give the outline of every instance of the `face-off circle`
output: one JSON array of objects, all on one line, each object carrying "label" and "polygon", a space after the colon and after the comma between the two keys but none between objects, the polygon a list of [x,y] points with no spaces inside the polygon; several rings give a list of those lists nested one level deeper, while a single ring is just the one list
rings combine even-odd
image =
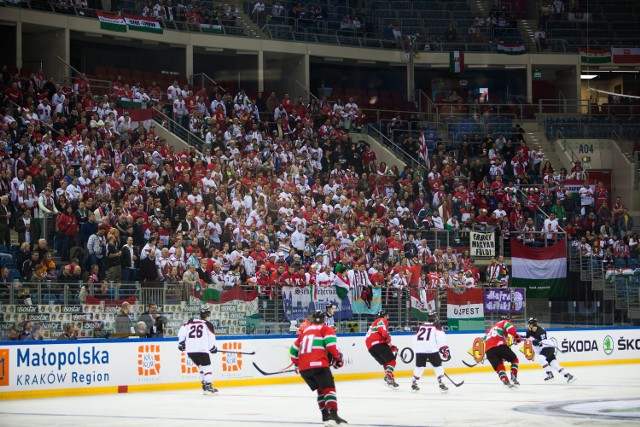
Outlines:
[{"label": "face-off circle", "polygon": [[516,411],[539,415],[562,416],[576,418],[586,418],[594,420],[617,420],[626,421],[635,420],[640,421],[640,399],[636,398],[632,399],[620,399],[604,400],[600,399],[576,401],[559,402],[547,405],[525,405],[515,408]]}]

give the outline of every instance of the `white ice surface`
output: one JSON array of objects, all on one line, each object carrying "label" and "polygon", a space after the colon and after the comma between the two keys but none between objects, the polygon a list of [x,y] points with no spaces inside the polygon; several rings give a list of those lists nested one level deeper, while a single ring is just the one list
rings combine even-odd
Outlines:
[{"label": "white ice surface", "polygon": [[[559,376],[551,383],[544,382],[542,369],[525,370],[520,373],[521,387],[517,390],[505,389],[494,373],[474,373],[471,367],[468,374],[451,374],[455,381],[465,380],[465,384],[458,388],[449,383],[449,394],[440,394],[433,376],[422,377],[420,392],[410,392],[410,377],[398,378],[401,388],[391,391],[381,380],[347,381],[337,383],[339,414],[348,421],[350,426],[388,426],[405,427],[428,426],[575,426],[580,425],[617,426],[639,426],[640,421],[619,420],[573,416],[570,410],[566,414],[521,412],[518,408],[538,408],[572,402],[637,398],[638,402],[623,404],[622,408],[631,415],[640,413],[640,367],[636,365],[607,365],[600,367],[571,368],[578,381],[569,385]],[[204,397],[199,389],[190,390],[9,401],[0,401],[0,426],[134,426],[138,427],[189,426],[231,426],[235,427],[282,426],[322,426],[314,395],[304,383],[294,384],[219,389],[221,394]],[[593,404],[583,406],[597,413]]]}]

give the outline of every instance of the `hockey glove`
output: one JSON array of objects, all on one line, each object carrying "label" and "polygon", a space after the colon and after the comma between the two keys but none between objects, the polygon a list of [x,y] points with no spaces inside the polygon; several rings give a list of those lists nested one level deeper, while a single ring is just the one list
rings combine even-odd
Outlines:
[{"label": "hockey glove", "polygon": [[185,349],[185,344],[184,342],[180,342],[178,345],[179,352],[180,350],[182,353]]},{"label": "hockey glove", "polygon": [[441,357],[444,362],[446,362],[450,360],[451,359],[451,355],[450,350],[448,346],[444,346],[440,348],[439,352],[441,353]]},{"label": "hockey glove", "polygon": [[394,354],[398,352],[398,347],[394,345],[390,345],[391,350]]},{"label": "hockey glove", "polygon": [[339,353],[338,357],[333,358],[332,365],[335,369],[338,369],[344,366],[343,356],[342,353]]},{"label": "hockey glove", "polygon": [[541,341],[537,340],[533,340],[532,342],[533,346],[539,346],[541,345]]},{"label": "hockey glove", "polygon": [[209,350],[210,352],[210,353],[214,354],[218,352],[218,350],[216,346],[215,345]]},{"label": "hockey glove", "polygon": [[299,368],[297,364],[295,364],[294,367],[294,371],[296,375],[299,375],[300,371],[299,372]]},{"label": "hockey glove", "polygon": [[521,337],[518,335],[517,334],[513,341],[513,343],[517,345],[518,344],[519,344],[523,341]]}]

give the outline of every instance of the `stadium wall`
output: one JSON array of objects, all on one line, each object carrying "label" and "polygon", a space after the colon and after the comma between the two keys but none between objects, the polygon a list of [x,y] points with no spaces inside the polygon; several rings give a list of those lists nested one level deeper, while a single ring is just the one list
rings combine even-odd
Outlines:
[{"label": "stadium wall", "polygon": [[[88,394],[102,394],[196,388],[200,387],[199,374],[186,355],[177,350],[177,339],[122,339],[114,340],[63,341],[42,343],[28,342],[4,343],[0,348],[0,400]],[[292,369],[287,351],[295,338],[291,336],[230,337],[219,338],[217,345],[220,350],[242,352],[251,354],[236,354],[220,352],[212,355],[215,387],[267,385],[302,381],[293,372],[265,376],[258,371],[254,364],[267,373]],[[608,328],[604,329],[549,330],[550,336],[565,353],[559,356],[564,366],[579,366],[640,363],[640,328]],[[345,367],[335,372],[337,380],[356,380],[382,377],[382,370],[366,350],[363,334],[339,336],[338,346],[346,362]],[[449,333],[447,337],[453,359],[445,365],[449,374],[462,374],[492,370],[487,362],[471,368],[467,367],[461,362],[474,363],[473,353],[480,359],[482,354],[481,339],[483,332],[470,333]],[[411,349],[412,333],[393,334],[393,343],[399,347],[396,375],[409,376],[415,364],[415,357]],[[520,356],[520,369],[541,369],[537,361],[531,359],[532,353],[529,345],[519,345],[516,353]]]},{"label": "stadium wall", "polygon": [[[40,12],[25,9],[3,8],[2,25],[15,25],[16,37],[15,65],[20,68],[26,61],[43,60],[46,72],[59,79],[72,74],[56,56],[62,58],[66,63],[80,65],[82,61],[74,61],[78,54],[70,48],[71,40],[99,40],[107,46],[147,46],[151,55],[154,51],[153,45],[161,44],[185,50],[184,63],[177,65],[178,71],[188,76],[201,67],[194,60],[194,55],[203,53],[208,48],[231,58],[250,53],[258,55],[256,75],[258,90],[274,87],[279,91],[295,92],[294,78],[309,87],[310,57],[328,64],[335,63],[336,59],[357,68],[364,63],[383,68],[393,65],[403,65],[407,62],[402,49],[382,49],[350,47],[286,41],[258,38],[223,36],[167,30],[160,34],[132,31],[117,33],[101,29],[98,19]],[[545,69],[554,70],[554,79],[568,100],[579,95],[580,85],[579,75],[580,57],[576,54],[537,54],[509,55],[481,52],[465,52],[465,66],[469,69],[503,70],[516,68],[526,70],[527,80],[527,97],[529,102],[533,100],[532,83],[534,69]],[[449,52],[428,52],[415,59],[416,69],[449,69]],[[47,39],[47,43],[40,43],[49,33],[58,34],[54,46],[47,44],[55,42]],[[275,71],[279,77],[271,78],[268,74]],[[5,62],[11,63],[13,58],[1,57]],[[41,34],[37,38],[31,34]]]}]

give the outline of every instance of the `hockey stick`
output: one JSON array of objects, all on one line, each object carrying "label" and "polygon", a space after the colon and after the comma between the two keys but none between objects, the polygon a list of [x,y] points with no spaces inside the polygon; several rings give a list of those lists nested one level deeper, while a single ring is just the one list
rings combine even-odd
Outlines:
[{"label": "hockey stick", "polygon": [[464,380],[463,380],[459,383],[457,383],[451,379],[448,375],[448,374],[445,373],[444,375],[455,387],[459,387],[464,384]]},{"label": "hockey stick", "polygon": [[[567,353],[564,351],[555,344],[552,340],[548,339],[544,340],[543,339],[540,343],[545,346],[548,347],[554,348],[555,349],[562,354],[563,354]],[[535,340],[531,339],[528,338],[523,340],[527,341],[531,342]]]},{"label": "hockey stick", "polygon": [[261,373],[262,375],[267,376],[280,374],[292,372],[295,372],[295,369],[286,369],[278,371],[272,372],[268,372],[264,371],[258,367],[258,365],[254,362],[253,361],[253,366],[255,367],[257,371]]},{"label": "hockey stick", "polygon": [[255,355],[255,351],[251,352],[234,351],[222,350],[217,350],[217,352],[222,353],[238,354],[247,355]]},{"label": "hockey stick", "polygon": [[469,364],[469,363],[463,360],[462,363],[466,366],[472,368],[470,367],[474,367],[478,365],[479,364],[484,362],[484,360],[481,362],[477,362],[473,364]]}]

